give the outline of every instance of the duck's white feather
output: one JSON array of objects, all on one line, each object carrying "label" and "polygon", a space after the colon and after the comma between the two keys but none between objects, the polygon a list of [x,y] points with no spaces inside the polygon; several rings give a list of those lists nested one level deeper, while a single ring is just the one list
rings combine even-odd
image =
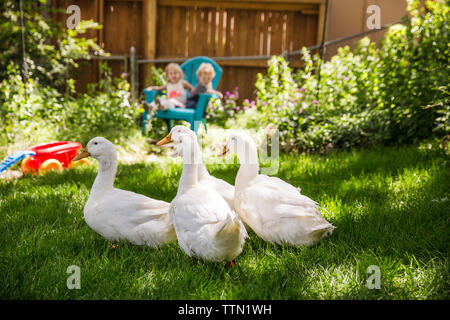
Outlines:
[{"label": "duck's white feather", "polygon": [[199,182],[209,188],[216,190],[224,199],[228,204],[233,211],[234,209],[234,194],[235,190],[234,186],[223,180],[210,175],[203,163],[202,165],[203,169],[200,166],[199,178]]},{"label": "duck's white feather", "polygon": [[110,241],[126,240],[138,245],[144,245],[155,246],[175,240],[175,234],[168,215],[169,203],[163,201],[155,200],[133,192],[113,188],[112,190],[103,193],[101,197],[90,198],[85,206],[84,213],[85,220],[91,228]]},{"label": "duck's white feather", "polygon": [[242,223],[220,195],[214,191],[200,184],[187,192],[178,196],[172,201],[170,211],[171,219],[175,228],[180,246],[189,256],[195,256],[210,261],[227,261],[231,260],[241,252],[246,234],[245,228]]},{"label": "duck's white feather", "polygon": [[[259,174],[255,163],[249,166],[242,162],[236,179],[235,206],[236,211],[243,221],[255,231],[264,240],[280,244],[286,244],[295,246],[312,245],[318,242],[333,231],[334,227],[321,216],[318,205],[315,201],[300,193],[299,189],[278,178]],[[246,148],[251,148],[254,155],[256,154],[256,146],[249,142]],[[248,141],[249,137],[245,137],[244,142]]]},{"label": "duck's white feather", "polygon": [[[198,163],[198,181],[202,184],[209,188],[212,188],[222,196],[228,204],[233,211],[234,209],[234,193],[235,189],[234,186],[223,180],[213,176],[210,174],[203,163]],[[184,135],[188,135],[197,140],[197,135],[191,130],[186,127],[182,126],[177,126],[177,130]],[[172,144],[175,148],[175,152],[172,154],[175,155],[182,156],[181,144]]]},{"label": "duck's white feather", "polygon": [[167,243],[176,239],[176,235],[169,216],[169,203],[151,198],[129,191],[114,188],[113,185],[117,164],[114,146],[106,139],[97,137],[88,142],[88,151],[99,160],[99,170],[88,200],[84,208],[84,217],[87,224],[95,231],[110,241],[126,240],[138,245],[146,245],[154,247]]},{"label": "duck's white feather", "polygon": [[[171,135],[177,146],[180,155],[183,155],[183,170],[178,190],[177,196],[172,200],[169,211],[171,220],[176,232],[179,245],[186,254],[214,262],[229,261],[241,253],[247,233],[242,222],[221,195],[211,186],[199,179],[199,172],[202,168],[201,153],[195,137],[177,126],[172,129]],[[190,159],[194,158],[196,161],[189,163],[185,160],[187,149],[190,153]]]}]

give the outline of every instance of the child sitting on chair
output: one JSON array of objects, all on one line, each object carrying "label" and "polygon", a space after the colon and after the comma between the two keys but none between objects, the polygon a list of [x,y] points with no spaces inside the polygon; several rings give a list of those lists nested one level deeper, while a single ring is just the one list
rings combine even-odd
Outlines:
[{"label": "child sitting on chair", "polygon": [[159,97],[155,97],[155,100],[151,103],[147,105],[150,110],[154,110],[158,108],[164,111],[170,109],[177,107],[181,108],[185,108],[186,100],[186,88],[192,93],[194,89],[188,82],[184,80],[184,74],[181,68],[178,64],[174,63],[169,63],[165,69],[166,77],[168,81],[167,85],[159,86],[151,86],[146,89],[149,90],[166,90],[167,94],[167,98]]},{"label": "child sitting on chair", "polygon": [[215,76],[215,72],[213,66],[209,63],[201,63],[196,73],[198,81],[197,85],[186,102],[186,108],[190,108],[195,109],[198,101],[200,93],[206,93],[217,94],[221,99],[224,96],[218,91],[212,89],[212,81]]}]

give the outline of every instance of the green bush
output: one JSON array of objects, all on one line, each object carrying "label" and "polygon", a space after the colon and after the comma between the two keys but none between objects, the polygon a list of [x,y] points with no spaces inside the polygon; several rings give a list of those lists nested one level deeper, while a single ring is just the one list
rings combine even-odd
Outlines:
[{"label": "green bush", "polygon": [[[257,96],[257,114],[251,112],[255,121],[245,114],[238,117],[237,123],[242,123],[242,118],[247,119],[253,127],[265,126],[272,123],[280,130],[281,147],[286,150],[323,150],[334,147],[345,148],[381,143],[386,144],[407,142],[412,140],[430,137],[434,134],[442,136],[449,133],[449,106],[448,83],[450,52],[449,46],[450,40],[448,26],[450,20],[448,3],[427,1],[425,9],[419,7],[419,1],[409,0],[409,8],[412,18],[404,25],[396,25],[390,28],[378,49],[366,38],[361,40],[353,52],[347,47],[339,49],[337,55],[327,62],[321,60],[316,54],[313,58],[307,50],[303,48],[304,69],[293,72],[283,57],[272,57],[269,62],[269,67],[266,76],[259,74],[255,85]],[[320,84],[318,75],[320,69]]]},{"label": "green bush", "polygon": [[114,138],[125,136],[137,128],[136,120],[140,112],[140,105],[136,103],[131,102],[130,86],[125,77],[115,78],[111,78],[111,71],[105,64],[101,64],[102,78],[97,84],[88,84],[88,92],[77,96],[74,101],[75,107],[68,110],[66,109],[64,122],[67,126],[62,135],[66,138],[84,140],[100,135],[105,137]]},{"label": "green bush", "polygon": [[166,84],[167,82],[165,73],[163,69],[152,66],[151,68],[152,72],[152,85],[155,86],[161,86]]},{"label": "green bush", "polygon": [[223,102],[221,99],[211,99],[208,105],[205,113],[205,117],[209,123],[217,125],[223,127],[228,127],[227,123],[229,119],[233,119],[236,115],[238,113],[244,109],[244,107],[238,105],[239,93],[238,87],[237,86],[233,92],[225,91]]},{"label": "green bush", "polygon": [[[25,74],[27,78],[32,78],[42,85],[46,85],[60,89],[64,89],[71,72],[78,67],[78,59],[89,59],[89,53],[98,54],[103,54],[103,50],[96,44],[95,39],[87,39],[81,36],[89,29],[97,29],[101,27],[93,21],[81,21],[75,29],[69,29],[65,30],[61,24],[52,21],[51,16],[56,11],[49,6],[45,0],[39,1],[22,1],[23,7],[24,37],[27,69]],[[8,77],[7,67],[11,62],[23,67],[23,56],[20,20],[19,1],[6,0],[0,2],[0,42],[2,46],[0,53],[0,81]]]},{"label": "green bush", "polygon": [[81,21],[75,29],[67,29],[45,17],[54,11],[44,1],[36,2],[24,1],[24,11],[27,71],[23,69],[23,61],[21,37],[21,30],[19,26],[19,9],[17,1],[4,1],[1,5],[0,41],[5,45],[6,50],[0,52],[0,143],[7,144],[19,141],[29,144],[58,139],[63,140],[76,140],[85,142],[94,136],[99,135],[114,139],[128,135],[137,130],[136,120],[140,106],[130,102],[130,87],[124,76],[112,79],[110,70],[105,64],[101,64],[102,77],[99,83],[88,85],[87,93],[79,94],[75,93],[75,81],[69,77],[77,67],[79,59],[87,59],[91,53],[103,53],[93,39],[86,39],[81,36],[86,30],[99,28],[98,24],[88,21]]},{"label": "green bush", "polygon": [[3,140],[10,142],[22,139],[33,143],[51,139],[86,141],[95,136],[100,135],[113,139],[118,137],[125,136],[137,128],[135,119],[138,115],[140,106],[135,103],[130,103],[130,97],[129,84],[124,77],[112,79],[110,69],[102,65],[103,78],[96,84],[89,85],[87,93],[75,95],[74,88],[74,80],[69,80],[67,84],[69,92],[63,93],[49,86],[42,86],[31,77],[24,85],[18,67],[11,64],[8,68],[8,77],[0,83],[0,124],[2,128]]},{"label": "green bush", "polygon": [[[31,78],[24,84],[18,66],[11,64],[7,68],[7,77],[0,82],[0,126],[2,129],[0,132],[2,143],[12,142],[20,138],[30,140],[36,142],[33,138],[37,136],[45,136],[50,131],[52,132],[51,137],[56,131],[54,124],[60,121],[59,115],[64,108],[64,100],[61,94],[55,88],[44,86],[40,86],[38,82]],[[52,124],[54,126],[48,130]]]}]

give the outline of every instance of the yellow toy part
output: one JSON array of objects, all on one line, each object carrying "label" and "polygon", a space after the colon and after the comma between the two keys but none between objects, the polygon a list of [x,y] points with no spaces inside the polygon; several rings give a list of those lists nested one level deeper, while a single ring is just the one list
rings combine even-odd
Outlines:
[{"label": "yellow toy part", "polygon": [[48,159],[42,163],[39,169],[39,172],[40,174],[44,174],[48,172],[49,171],[55,170],[56,171],[63,171],[63,169],[62,165],[58,160],[54,159]]},{"label": "yellow toy part", "polygon": [[30,156],[23,158],[21,165],[21,169],[24,174],[31,174],[36,173],[36,169],[35,171],[30,165],[33,160],[32,157],[28,157]]},{"label": "yellow toy part", "polygon": [[77,167],[79,166],[90,165],[90,163],[88,159],[83,158],[83,159],[78,160],[74,162],[72,160],[69,164],[68,167],[71,168]]}]

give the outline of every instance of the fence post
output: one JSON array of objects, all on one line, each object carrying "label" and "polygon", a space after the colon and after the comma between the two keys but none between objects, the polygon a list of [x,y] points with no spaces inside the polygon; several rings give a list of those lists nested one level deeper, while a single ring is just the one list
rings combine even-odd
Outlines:
[{"label": "fence post", "polygon": [[[157,0],[143,0],[143,4],[142,8],[143,12],[143,26],[142,30],[143,34],[143,56],[147,59],[154,59],[156,58],[157,16]],[[143,71],[143,77],[140,78],[143,79],[143,86],[151,85],[152,81],[152,67],[155,64],[142,64],[141,71]]]},{"label": "fence post", "polygon": [[136,96],[137,88],[136,89],[137,84],[136,69],[137,65],[136,60],[136,51],[134,46],[131,46],[130,51],[130,63],[131,83],[131,97],[134,102],[136,100]]}]

